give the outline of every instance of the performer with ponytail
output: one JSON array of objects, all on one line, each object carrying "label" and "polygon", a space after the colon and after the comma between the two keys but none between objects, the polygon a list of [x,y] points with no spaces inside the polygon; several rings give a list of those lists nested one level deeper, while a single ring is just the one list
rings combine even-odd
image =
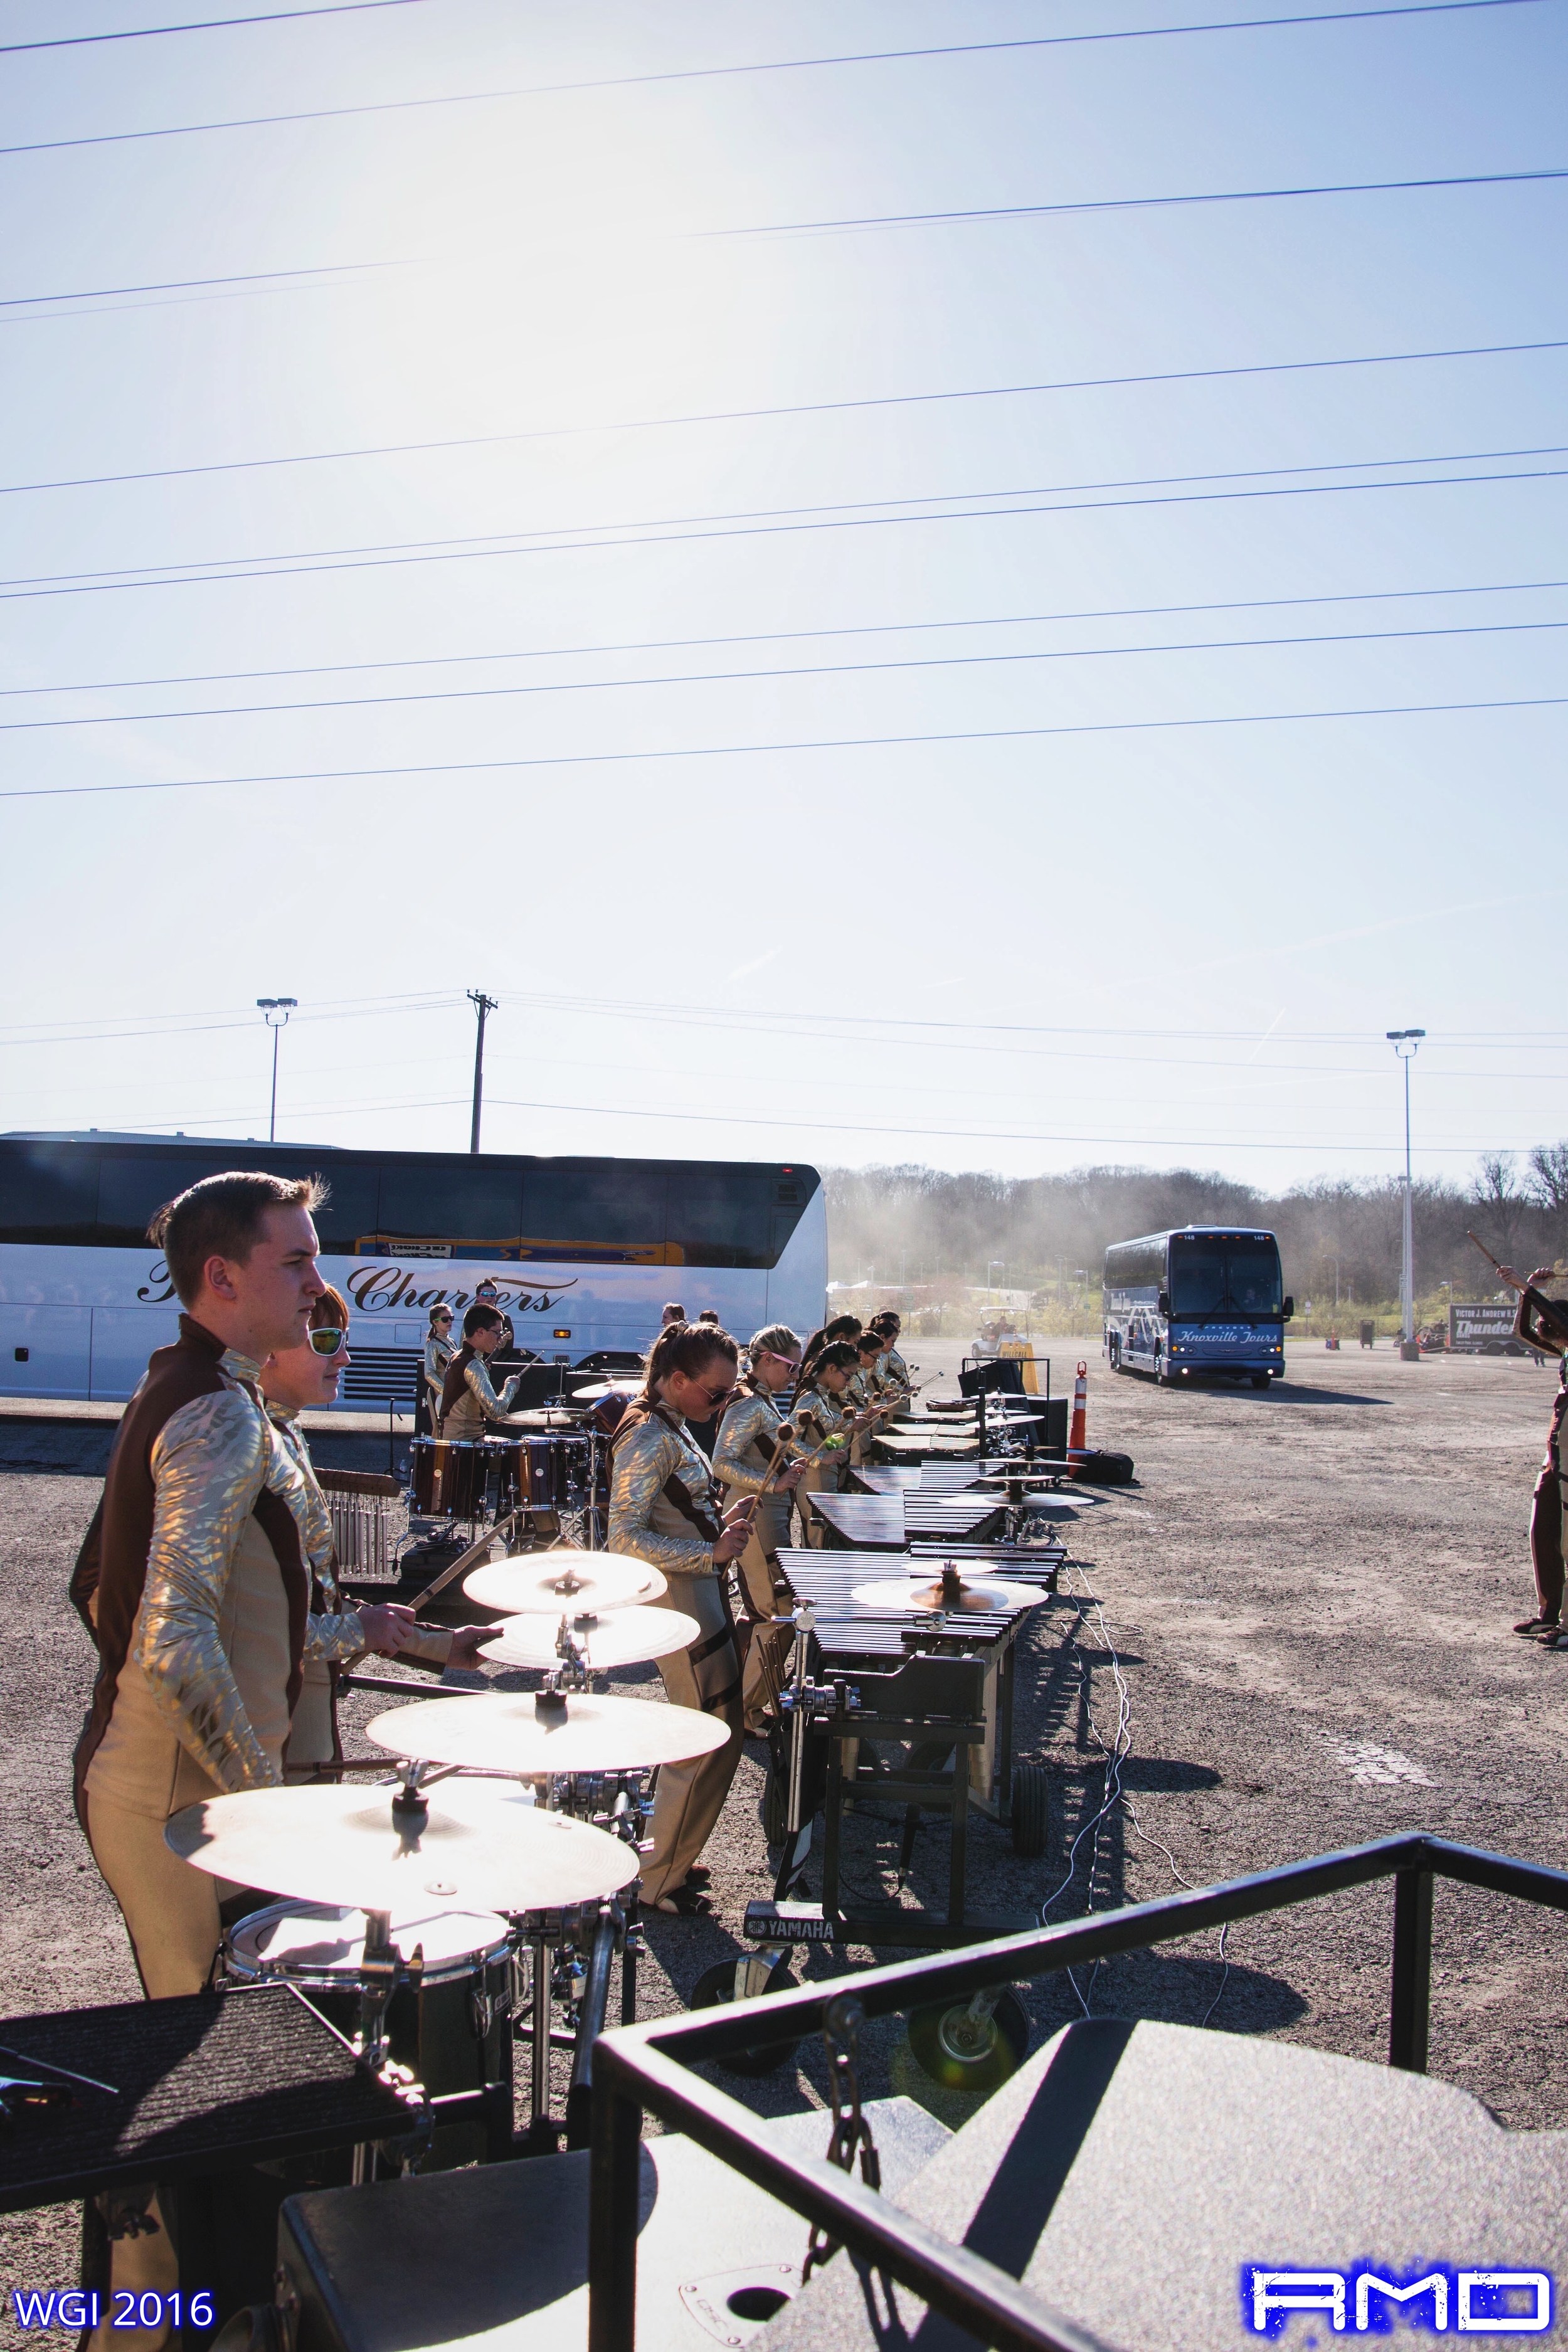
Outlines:
[{"label": "performer with ponytail", "polygon": [[731,1498],[754,1498],[749,1538],[738,1570],[752,1626],[745,1648],[742,1696],[746,1730],[756,1731],[773,1706],[782,1645],[789,1632],[773,1630],[777,1594],[785,1591],[776,1561],[780,1547],[788,1543],[792,1493],[803,1472],[786,1466],[787,1444],[780,1444],[786,1424],[782,1393],[793,1386],[800,1365],[802,1342],[789,1327],[777,1323],[753,1334],[748,1348],[749,1371],[722,1418],[713,1459],[714,1473]]},{"label": "performer with ponytail", "polygon": [[[848,1462],[849,1444],[858,1424],[846,1391],[858,1360],[855,1344],[838,1339],[822,1346],[814,1363],[806,1360],[792,1409],[799,1451],[818,1456],[805,1466],[801,1483],[805,1493],[839,1491]],[[821,1548],[822,1524],[803,1504],[801,1509],[806,1544]],[[817,1451],[836,1440],[839,1441],[829,1454]]]},{"label": "performer with ponytail", "polygon": [[687,1432],[687,1418],[704,1419],[723,1409],[734,1389],[738,1347],[722,1328],[680,1323],[662,1329],[648,1356],[643,1389],[626,1412],[614,1434],[607,1549],[632,1554],[661,1570],[668,1588],[658,1603],[695,1618],[701,1631],[693,1647],[658,1661],[667,1694],[673,1705],[700,1708],[724,1722],[729,1734],[724,1747],[695,1762],[660,1767],[652,1827],[653,1853],[642,1864],[642,1900],[665,1914],[693,1917],[707,1908],[698,1859],[724,1804],[740,1756],[742,1738],[742,1670],[724,1571],[744,1550],[751,1536],[747,1506],[732,1507],[721,1525],[721,1500],[708,1461]]}]

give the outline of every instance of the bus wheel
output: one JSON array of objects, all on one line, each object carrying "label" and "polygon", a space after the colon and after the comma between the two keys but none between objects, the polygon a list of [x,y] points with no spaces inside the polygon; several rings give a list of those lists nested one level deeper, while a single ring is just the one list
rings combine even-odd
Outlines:
[{"label": "bus wheel", "polygon": [[1255,1390],[1266,1391],[1270,1385],[1270,1375],[1266,1370],[1252,1373],[1251,1383]]}]

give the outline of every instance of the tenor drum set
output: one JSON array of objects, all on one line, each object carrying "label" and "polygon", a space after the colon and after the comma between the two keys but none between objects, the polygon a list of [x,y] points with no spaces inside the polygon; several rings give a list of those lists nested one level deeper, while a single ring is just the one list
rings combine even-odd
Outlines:
[{"label": "tenor drum set", "polygon": [[[258,1790],[213,1799],[174,1815],[164,1832],[173,1851],[198,1869],[272,1897],[227,1931],[220,1965],[234,1987],[284,1982],[304,1999],[403,2095],[411,2118],[407,2137],[355,2150],[353,2179],[508,2158],[520,2151],[513,2126],[513,2043],[525,2040],[531,2054],[527,2149],[586,2145],[592,2043],[605,2023],[616,1958],[621,1961],[621,2021],[635,2017],[638,1878],[659,1767],[695,1760],[724,1743],[725,1725],[702,1712],[594,1692],[589,1676],[605,1666],[656,1657],[698,1638],[695,1621],[662,1604],[663,1576],[631,1556],[557,1549],[483,1565],[465,1580],[469,1597],[506,1612],[484,1654],[548,1671],[540,1691],[431,1699],[386,1710],[365,1727],[389,1759],[384,1780]],[[551,2116],[551,2053],[573,2052],[563,2126]]]}]

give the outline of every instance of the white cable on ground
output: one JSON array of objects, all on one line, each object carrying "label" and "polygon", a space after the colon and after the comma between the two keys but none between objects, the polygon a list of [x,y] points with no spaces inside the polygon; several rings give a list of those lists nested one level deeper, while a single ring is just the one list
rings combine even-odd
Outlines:
[{"label": "white cable on ground", "polygon": [[[1080,1652],[1079,1664],[1086,1717],[1106,1760],[1101,1806],[1073,1839],[1066,1877],[1041,1906],[1041,1925],[1047,1925],[1047,1915],[1075,1879],[1078,1851],[1084,1838],[1094,1832],[1089,1874],[1088,1911],[1092,1914],[1095,1871],[1098,1865],[1100,1831],[1117,1805],[1122,1807],[1137,1836],[1162,1852],[1177,1884],[1191,1891],[1196,1891],[1180,1869],[1168,1845],[1145,1829],[1130,1797],[1121,1786],[1121,1770],[1130,1748],[1131,1702],[1120,1659],[1098,1597],[1089,1593],[1080,1563],[1068,1562],[1079,1582],[1083,1601],[1093,1607],[1107,1655],[1110,1658],[1118,1696],[1118,1717],[1113,1743],[1108,1746],[1094,1718],[1088,1661]],[[1206,2028],[1223,1995],[1230,1970],[1227,1950],[1228,1923],[1220,1931],[1218,1956],[1223,1965],[1219,1986],[1200,2023]],[[1086,2019],[1090,2015],[1089,2002],[1070,1969],[1068,1977]],[[1098,1960],[1089,1970],[1089,1988],[1091,1993]]]}]

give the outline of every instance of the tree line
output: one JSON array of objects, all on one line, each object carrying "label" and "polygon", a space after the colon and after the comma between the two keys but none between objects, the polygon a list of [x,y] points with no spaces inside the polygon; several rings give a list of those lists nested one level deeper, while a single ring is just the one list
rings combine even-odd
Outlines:
[{"label": "tree line", "polygon": [[[1402,1185],[1396,1178],[1361,1182],[1323,1177],[1274,1194],[1215,1173],[1106,1165],[1032,1178],[1008,1179],[989,1171],[952,1172],[910,1164],[825,1170],[833,1279],[893,1286],[973,1283],[1064,1295],[1073,1287],[1099,1287],[1104,1250],[1112,1242],[1190,1223],[1268,1228],[1279,1237],[1287,1290],[1319,1302],[1376,1304],[1398,1296],[1402,1248]],[[1497,1255],[1524,1270],[1568,1256],[1568,1141],[1537,1148],[1522,1160],[1509,1152],[1488,1155],[1469,1183],[1422,1178],[1412,1186],[1416,1292],[1428,1298],[1447,1282],[1455,1298],[1488,1297],[1498,1285],[1466,1234],[1471,1227]]]}]

